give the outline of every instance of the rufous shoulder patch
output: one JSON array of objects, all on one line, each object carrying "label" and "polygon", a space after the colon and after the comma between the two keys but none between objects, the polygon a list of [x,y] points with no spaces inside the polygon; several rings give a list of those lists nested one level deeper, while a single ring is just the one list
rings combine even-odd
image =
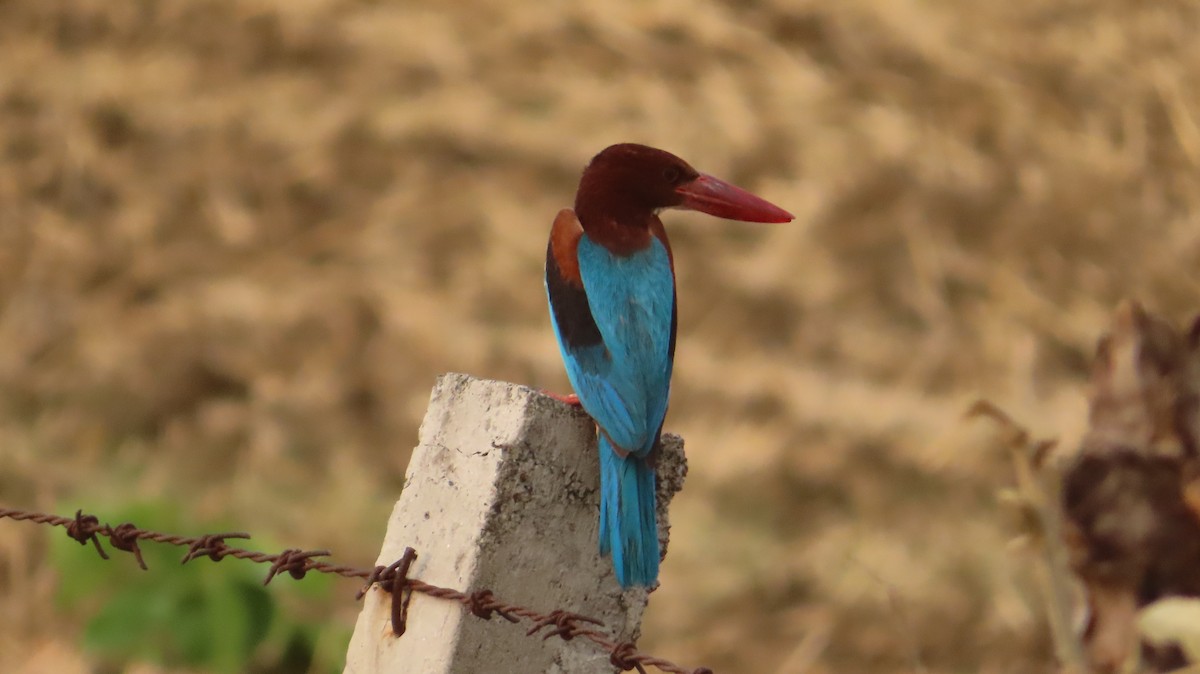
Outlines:
[{"label": "rufous shoulder patch", "polygon": [[583,233],[582,227],[577,217],[572,209],[564,208],[557,215],[553,224],[550,239],[551,251],[562,279],[572,286],[582,290],[583,286],[578,259],[578,245]]}]

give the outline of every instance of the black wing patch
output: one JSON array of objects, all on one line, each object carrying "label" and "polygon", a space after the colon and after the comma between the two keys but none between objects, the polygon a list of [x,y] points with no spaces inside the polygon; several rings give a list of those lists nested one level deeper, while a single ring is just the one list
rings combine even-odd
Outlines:
[{"label": "black wing patch", "polygon": [[[570,348],[580,348],[602,344],[602,337],[593,317],[586,293],[582,287],[575,287],[564,278],[555,257],[553,249],[553,238],[547,248],[546,269],[546,285],[553,317],[565,345]],[[674,330],[672,330],[672,352],[674,340]]]}]

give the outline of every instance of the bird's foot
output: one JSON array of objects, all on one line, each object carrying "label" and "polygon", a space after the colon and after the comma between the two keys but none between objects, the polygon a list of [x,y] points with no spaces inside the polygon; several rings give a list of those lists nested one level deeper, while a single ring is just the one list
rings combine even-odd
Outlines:
[{"label": "bird's foot", "polygon": [[561,395],[542,388],[541,393],[573,407],[581,408],[582,406],[580,399],[576,394]]}]

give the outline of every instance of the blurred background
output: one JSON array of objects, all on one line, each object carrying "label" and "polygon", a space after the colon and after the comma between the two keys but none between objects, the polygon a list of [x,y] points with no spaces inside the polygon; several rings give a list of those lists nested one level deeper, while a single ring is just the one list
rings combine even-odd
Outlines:
[{"label": "blurred background", "polygon": [[[796,213],[791,225],[744,225],[684,212],[666,214],[679,276],[680,329],[669,430],[685,436],[692,471],[672,510],[672,543],[639,645],[657,655],[726,672],[1051,672],[1051,644],[1028,556],[1010,546],[1015,526],[994,495],[1013,480],[987,426],[961,418],[970,401],[983,395],[1068,448],[1084,426],[1085,365],[1115,301],[1131,295],[1180,320],[1197,309],[1200,252],[1200,7],[1190,0],[953,2],[921,0],[611,0],[591,2],[296,0],[0,0],[0,504],[65,513],[82,506],[106,519],[188,532],[247,529],[260,550],[282,545],[334,549],[339,560],[364,565],[375,559],[435,377],[448,370],[567,391],[541,288],[545,241],[556,209],[569,205],[583,164],[607,144],[629,140],[663,147]],[[0,521],[0,670],[21,672],[337,672],[357,609],[353,582],[313,579],[258,589],[261,568],[178,566],[174,548],[141,575],[124,556],[104,565],[61,533]]]}]

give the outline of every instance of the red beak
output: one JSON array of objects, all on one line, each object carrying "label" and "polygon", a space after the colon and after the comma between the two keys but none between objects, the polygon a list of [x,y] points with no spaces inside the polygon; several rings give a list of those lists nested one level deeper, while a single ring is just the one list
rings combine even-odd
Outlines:
[{"label": "red beak", "polygon": [[791,214],[765,200],[731,184],[706,174],[702,174],[697,178],[675,190],[684,198],[679,208],[694,210],[722,218],[749,222],[778,223],[789,222],[795,218]]}]

